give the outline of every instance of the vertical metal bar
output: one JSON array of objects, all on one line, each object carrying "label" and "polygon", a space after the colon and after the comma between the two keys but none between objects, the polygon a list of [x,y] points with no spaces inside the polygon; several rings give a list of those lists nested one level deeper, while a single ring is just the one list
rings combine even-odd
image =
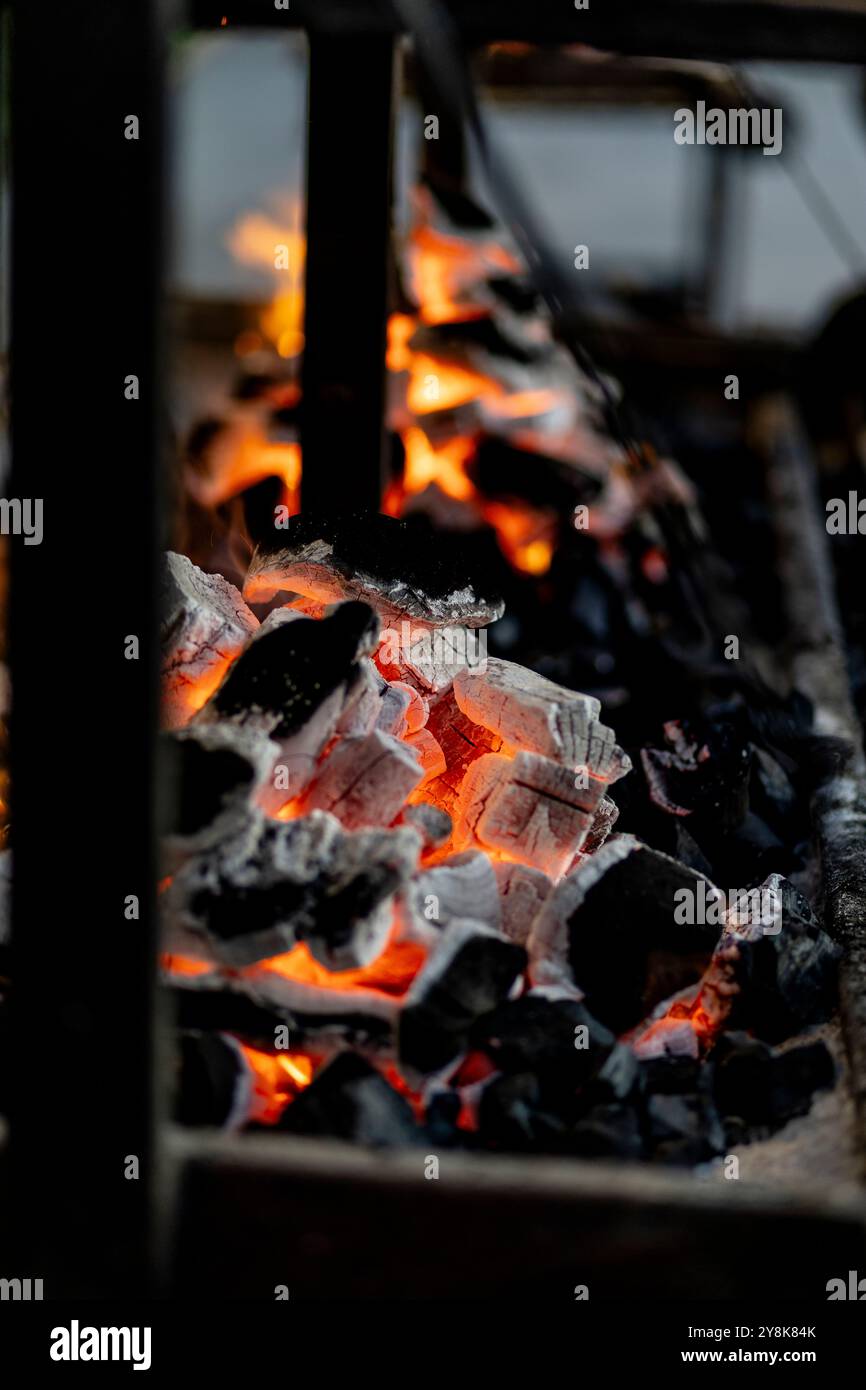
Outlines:
[{"label": "vertical metal bar", "polygon": [[[154,947],[153,761],[155,718],[155,560],[157,544],[157,342],[160,222],[160,78],[154,1],[81,0],[52,14],[49,33],[39,7],[20,5],[15,14],[13,64],[12,497],[42,500],[42,543],[13,540],[11,597],[13,937],[13,1091],[10,1112],[14,1239],[3,1274],[44,1279],[44,1298],[132,1297],[148,1290],[149,1191],[153,1168],[151,1039]],[[127,659],[132,636],[139,641],[139,659]]]},{"label": "vertical metal bar", "polygon": [[379,508],[383,471],[387,297],[391,248],[391,200],[396,69],[395,41],[389,36],[351,36],[311,33],[309,43],[306,300],[301,422],[303,461],[301,495],[304,512]]}]

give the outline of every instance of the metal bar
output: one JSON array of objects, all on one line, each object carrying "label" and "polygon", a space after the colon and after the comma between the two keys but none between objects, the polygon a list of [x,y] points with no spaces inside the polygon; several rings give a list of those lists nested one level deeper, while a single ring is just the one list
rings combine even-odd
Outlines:
[{"label": "metal bar", "polygon": [[[12,496],[43,501],[42,543],[13,542],[11,591],[13,936],[11,1137],[12,1235],[2,1273],[44,1279],[44,1298],[137,1296],[148,1289],[149,1194],[153,1163],[151,1031],[154,955],[153,757],[156,707],[155,562],[158,544],[156,491],[158,254],[162,197],[158,33],[152,0],[119,7],[114,0],[83,0],[52,15],[49,34],[38,7],[20,5],[15,15],[13,65]],[[139,641],[139,659],[126,659],[130,636]],[[128,398],[129,376],[138,379],[138,399]]]},{"label": "metal bar", "polygon": [[[634,0],[605,0],[578,11],[569,0],[460,0],[446,0],[446,6],[469,41],[517,40],[553,43],[582,43],[617,52],[647,56],[685,57],[718,60],[772,59],[863,64],[866,59],[866,5],[860,0],[831,0],[827,3],[772,0],[659,0],[651,6],[635,6]],[[343,34],[396,33],[400,27],[386,0],[292,0],[289,10],[277,10],[271,0],[192,0],[191,21],[198,28],[219,27],[225,16],[229,27],[325,27]]]},{"label": "metal bar", "polygon": [[303,460],[301,492],[303,511],[379,509],[383,473],[386,333],[391,229],[392,152],[396,81],[396,59],[394,38],[340,37],[317,33],[310,35],[307,195],[307,242],[304,355],[302,380],[301,437]]}]

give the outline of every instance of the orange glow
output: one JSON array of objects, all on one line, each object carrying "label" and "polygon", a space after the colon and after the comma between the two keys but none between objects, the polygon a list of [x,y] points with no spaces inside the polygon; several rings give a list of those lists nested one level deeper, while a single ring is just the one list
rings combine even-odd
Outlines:
[{"label": "orange glow", "polygon": [[388,342],[386,360],[386,365],[389,371],[400,372],[408,370],[413,360],[409,342],[417,326],[417,320],[412,315],[395,313],[390,316],[388,323]]},{"label": "orange glow", "polygon": [[274,278],[275,292],[272,301],[260,316],[260,329],[282,358],[293,358],[303,350],[304,278],[306,251],[306,237],[298,228],[300,220],[299,208],[291,202],[283,210],[284,218],[278,221],[261,212],[251,212],[239,219],[229,235],[228,246],[234,258],[243,264],[267,268]]},{"label": "orange glow", "polygon": [[520,267],[511,255],[495,242],[471,243],[442,233],[425,224],[419,224],[411,231],[409,242],[410,276],[413,296],[421,306],[421,318],[427,325],[467,320],[483,316],[487,311],[485,306],[460,300],[462,293],[475,285],[482,271],[506,273],[517,271]]},{"label": "orange glow", "polygon": [[484,502],[482,509],[485,519],[495,528],[502,550],[517,570],[537,576],[547,573],[552,561],[555,518],[551,513],[535,511],[527,506],[500,502]]},{"label": "orange glow", "polygon": [[292,980],[321,987],[342,990],[358,987],[374,990],[393,996],[400,996],[405,993],[427,955],[423,948],[415,942],[402,941],[389,944],[376,960],[364,967],[336,972],[331,972],[312,958],[306,945],[302,943],[286,953],[261,962],[260,966]]},{"label": "orange glow", "polygon": [[208,973],[214,968],[205,962],[200,961],[174,954],[163,953],[160,958],[160,966],[163,971],[173,974],[192,976]]},{"label": "orange glow", "polygon": [[271,1124],[276,1122],[289,1102],[308,1086],[313,1079],[315,1064],[312,1057],[304,1053],[269,1053],[260,1051],[237,1040],[252,1073],[254,1095],[250,1118],[262,1123]]},{"label": "orange glow", "polygon": [[414,414],[422,415],[441,410],[454,409],[480,397],[494,397],[502,394],[502,387],[490,378],[467,367],[419,353],[413,356],[407,393],[407,406]]},{"label": "orange glow", "polygon": [[299,509],[298,493],[302,470],[300,444],[270,441],[258,427],[227,433],[213,445],[206,458],[207,471],[203,474],[189,472],[188,488],[201,506],[214,507],[270,476],[282,479],[284,490],[283,504],[288,507],[290,516]]}]

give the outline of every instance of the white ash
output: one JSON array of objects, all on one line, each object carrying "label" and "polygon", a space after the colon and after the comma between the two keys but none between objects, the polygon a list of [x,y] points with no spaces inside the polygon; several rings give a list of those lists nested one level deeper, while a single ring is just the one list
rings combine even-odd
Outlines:
[{"label": "white ash", "polygon": [[523,946],[527,944],[532,924],[553,886],[552,880],[540,870],[515,862],[500,861],[493,865],[500,897],[501,915],[501,930],[511,940]]},{"label": "white ash", "polygon": [[172,729],[186,725],[198,706],[198,693],[204,688],[214,688],[230,663],[237,657],[260,624],[236,588],[220,575],[209,575],[198,569],[185,555],[169,552],[164,557],[161,580],[161,648],[162,716],[165,727]]},{"label": "white ash", "polygon": [[328,811],[335,815],[346,828],[352,830],[374,825],[388,825],[394,820],[409,795],[422,781],[423,771],[418,759],[408,745],[375,729],[364,738],[344,738],[338,741],[330,754],[318,768],[311,787],[304,797],[303,809]]}]

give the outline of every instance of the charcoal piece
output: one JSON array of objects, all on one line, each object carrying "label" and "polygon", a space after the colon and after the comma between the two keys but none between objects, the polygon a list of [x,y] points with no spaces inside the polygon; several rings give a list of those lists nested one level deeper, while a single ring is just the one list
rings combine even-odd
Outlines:
[{"label": "charcoal piece", "polygon": [[591,854],[597,851],[610,835],[615,824],[619,817],[619,808],[611,798],[604,795],[593,813],[593,818],[585,839],[581,847],[581,854]]},{"label": "charcoal piece", "polygon": [[461,1095],[455,1090],[443,1088],[433,1092],[426,1103],[424,1114],[425,1127],[432,1146],[454,1147],[461,1143],[461,1135],[459,1123],[462,1107]]},{"label": "charcoal piece", "polygon": [[203,573],[184,555],[168,552],[163,561],[160,598],[161,616],[160,640],[161,644],[162,719],[167,728],[176,728],[185,725],[212,692],[258,627],[258,621],[235,588],[220,575]]},{"label": "charcoal piece", "polygon": [[485,1147],[512,1152],[562,1152],[567,1146],[568,1122],[545,1105],[539,1080],[530,1071],[494,1077],[481,1091],[478,1112],[479,1136]]},{"label": "charcoal piece", "polygon": [[406,806],[401,813],[400,822],[417,830],[422,836],[424,850],[435,848],[446,843],[452,831],[451,817],[438,807],[422,800]]},{"label": "charcoal piece", "polygon": [[640,1088],[640,1076],[638,1063],[631,1048],[625,1042],[618,1042],[611,1050],[596,1073],[585,1081],[577,1098],[580,1109],[585,1112],[599,1105],[618,1104],[628,1100],[634,1100]]},{"label": "charcoal piece", "polygon": [[525,966],[525,952],[502,936],[475,922],[456,919],[445,929],[439,943],[416,976],[406,996],[399,1021],[398,1046],[401,1063],[411,1072],[424,1076],[441,1070],[467,1049],[470,1027],[477,1018],[493,1009],[509,992]]},{"label": "charcoal piece", "polygon": [[453,816],[461,787],[467,770],[474,761],[486,753],[497,752],[502,746],[501,738],[469,719],[460,709],[451,689],[431,703],[427,727],[442,749],[447,771],[428,785],[427,794]]},{"label": "charcoal piece", "polygon": [[479,350],[484,354],[524,364],[536,363],[549,354],[549,345],[540,345],[532,338],[509,331],[504,318],[497,320],[489,314],[440,324],[425,324],[418,329],[412,339],[413,350],[439,359],[476,361]]},{"label": "charcoal piece", "polygon": [[505,853],[555,878],[565,872],[581,845],[591,824],[593,810],[603,794],[603,782],[590,776],[585,787],[570,769],[543,757],[522,751],[514,758],[490,754],[475,761],[467,773],[460,794],[456,824],[458,833],[465,827],[484,847]]},{"label": "charcoal piece", "polygon": [[251,1086],[251,1077],[240,1049],[233,1040],[216,1034],[187,1032],[179,1037],[173,1113],[176,1122],[189,1127],[239,1127],[247,1117]]},{"label": "charcoal piece", "polygon": [[364,738],[342,738],[318,769],[311,786],[303,797],[303,812],[314,810],[329,811],[348,829],[353,830],[376,825],[387,825],[394,820],[408,796],[422,780],[422,769],[411,748],[402,742],[375,729]]},{"label": "charcoal piece", "polygon": [[390,675],[396,672],[401,680],[428,698],[448,689],[457,675],[468,669],[479,669],[486,660],[483,640],[477,632],[466,626],[440,625],[403,620],[398,627],[385,627],[377,658],[380,666]]},{"label": "charcoal piece", "polygon": [[286,1024],[286,1019],[279,1013],[256,1002],[248,996],[233,988],[191,986],[172,985],[164,991],[169,1000],[174,1021],[184,1033],[192,1032],[209,1034],[228,1033],[240,1036],[261,1051],[275,1051],[276,1029]]},{"label": "charcoal piece", "polygon": [[[277,1015],[280,1021],[289,1027],[291,1038],[318,1051],[356,1047],[364,1052],[390,1058],[395,1055],[399,999],[377,989],[354,985],[341,989],[339,972],[334,975],[334,984],[322,985],[296,979],[266,965],[249,966],[230,982],[232,987],[251,1002],[255,1008]],[[242,1032],[239,1027],[230,1031]]]},{"label": "charcoal piece", "polygon": [[522,315],[534,314],[538,307],[538,294],[531,281],[512,275],[491,277],[487,282],[488,288],[509,308]]},{"label": "charcoal piece", "polygon": [[571,768],[585,767],[597,776],[613,781],[631,768],[628,758],[616,745],[613,732],[597,722],[600,706],[597,699],[568,690],[517,664],[490,657],[483,667],[461,672],[454,677],[454,693],[457,704],[468,718],[498,734],[508,745],[558,761]]},{"label": "charcoal piece", "polygon": [[363,737],[377,727],[382,732],[400,737],[404,729],[406,713],[409,701],[383,678],[369,657],[363,656],[358,663],[357,692],[342,714],[335,730],[337,735],[348,737]]},{"label": "charcoal piece", "polygon": [[639,1061],[639,1073],[641,1089],[647,1094],[685,1095],[695,1093],[701,1085],[702,1069],[704,1065],[698,1057],[662,1055]]},{"label": "charcoal piece", "polygon": [[515,862],[498,862],[493,865],[500,897],[501,919],[500,930],[511,940],[522,946],[526,946],[532,923],[553,886],[551,879],[540,870]]},{"label": "charcoal piece", "polygon": [[576,1156],[588,1158],[616,1158],[626,1160],[634,1160],[642,1157],[644,1147],[639,1115],[635,1107],[629,1104],[608,1103],[596,1105],[580,1118],[569,1133],[568,1151]]},{"label": "charcoal piece", "polygon": [[700,978],[718,941],[719,925],[681,924],[676,920],[677,893],[714,890],[700,875],[629,836],[615,835],[557,886],[543,906],[529,937],[530,977],[535,983],[555,983],[564,978],[573,980],[585,994],[587,1009],[617,1034],[636,1025],[664,998]]},{"label": "charcoal piece", "polygon": [[544,452],[543,436],[539,438],[531,451],[495,436],[486,435],[481,438],[469,471],[478,489],[487,497],[510,499],[516,498],[540,509],[552,509],[564,516],[573,513],[577,503],[591,504],[602,488],[599,479],[571,464],[550,456]]},{"label": "charcoal piece", "polygon": [[679,1166],[692,1166],[709,1160],[726,1150],[726,1135],[711,1097],[704,1089],[688,1094],[653,1094],[647,1097],[645,1104],[645,1136],[649,1155],[653,1161]]},{"label": "charcoal piece", "polygon": [[294,1134],[339,1138],[370,1146],[413,1145],[423,1142],[425,1136],[415,1121],[410,1105],[373,1066],[357,1054],[345,1051],[319,1071],[312,1082],[284,1111],[277,1125],[278,1129]]},{"label": "charcoal piece", "polygon": [[369,688],[360,661],[375,645],[378,636],[377,619],[365,604],[341,604],[325,619],[282,618],[270,626],[270,618],[231,669],[219,689],[197,717],[197,723],[229,722],[265,733],[279,744],[278,765],[287,769],[287,780],[274,779],[262,792],[262,805],[273,813],[304,790],[313,773],[317,758],[334,734],[348,706]]},{"label": "charcoal piece", "polygon": [[391,926],[394,892],[405,884],[417,860],[419,837],[410,828],[346,832],[331,815],[315,810],[305,817],[289,822],[275,822],[254,811],[241,832],[183,866],[163,896],[167,949],[224,965],[241,966],[279,954],[304,941],[317,961],[335,971],[367,965],[381,952]]},{"label": "charcoal piece", "polygon": [[405,735],[403,742],[405,747],[411,750],[422,770],[423,776],[421,785],[423,785],[438,778],[447,769],[442,749],[428,729],[423,728],[414,733]]},{"label": "charcoal piece", "polygon": [[361,599],[371,604],[386,622],[415,619],[435,625],[484,626],[501,616],[505,605],[473,571],[458,540],[440,533],[433,544],[425,544],[425,533],[412,524],[377,513],[337,514],[324,518],[305,513],[290,519],[288,528],[274,532],[266,544],[260,544],[251,560],[244,595],[252,601],[263,601],[280,590],[291,589],[328,604],[340,599]]},{"label": "charcoal piece", "polygon": [[714,1049],[714,1093],[719,1112],[723,1117],[742,1120],[749,1126],[775,1130],[793,1118],[809,1111],[816,1090],[833,1088],[836,1070],[832,1055],[824,1042],[818,1039],[785,1049],[775,1049],[741,1031],[722,1034]]},{"label": "charcoal piece", "polygon": [[411,686],[401,681],[389,681],[390,689],[406,699],[407,705],[405,716],[405,727],[401,732],[400,736],[415,734],[428,723],[429,708],[427,699]]},{"label": "charcoal piece", "polygon": [[701,815],[722,833],[728,833],[741,823],[748,809],[748,786],[751,763],[751,748],[729,723],[700,724],[687,721],[671,721],[664,725],[665,749],[642,748],[641,757],[652,801],[661,808],[676,816]]},{"label": "charcoal piece", "polygon": [[769,1042],[779,1041],[810,1025],[826,1021],[835,1006],[837,977],[841,948],[821,929],[807,900],[787,879],[773,873],[758,888],[743,892],[727,913],[719,944],[701,982],[698,1004],[716,1029],[725,1026],[735,1030],[746,1027]]},{"label": "charcoal piece", "polygon": [[515,1000],[506,1001],[474,1023],[470,1031],[470,1045],[487,1053],[498,1070],[504,1073],[533,1072],[546,1086],[572,1092],[590,1082],[601,1070],[616,1043],[614,1035],[595,1020],[583,1004],[574,1000],[545,997],[544,992],[532,991]]},{"label": "charcoal piece", "polygon": [[414,876],[406,892],[406,901],[413,919],[421,924],[428,923],[441,929],[460,918],[469,918],[495,930],[500,929],[501,913],[497,882],[493,867],[485,854],[475,851],[466,851],[449,857]]},{"label": "charcoal piece", "polygon": [[205,726],[192,726],[163,735],[161,743],[161,784],[169,787],[169,794],[164,798],[166,819],[161,828],[163,836],[163,871],[172,872],[188,855],[210,848],[242,827],[257,791],[267,780],[279,751],[278,746],[263,733],[223,724]]}]

